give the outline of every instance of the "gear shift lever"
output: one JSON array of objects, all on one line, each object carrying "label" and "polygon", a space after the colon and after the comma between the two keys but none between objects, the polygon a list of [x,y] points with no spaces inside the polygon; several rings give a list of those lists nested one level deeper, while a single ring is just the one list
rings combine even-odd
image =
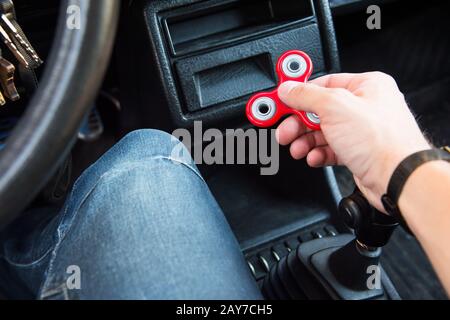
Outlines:
[{"label": "gear shift lever", "polygon": [[374,248],[386,246],[393,232],[398,225],[398,223],[396,219],[380,212],[372,207],[358,188],[356,188],[353,194],[343,199],[339,205],[339,212],[347,226],[355,230],[355,234],[358,241],[365,246]]},{"label": "gear shift lever", "polygon": [[[352,195],[342,200],[339,206],[339,211],[346,224],[355,231],[356,238],[347,245],[331,254],[329,260],[329,268],[337,280],[347,287],[356,290],[367,290],[367,281],[368,271],[371,266],[378,268],[381,252],[381,248],[387,244],[398,223],[396,219],[380,212],[373,208],[357,188]],[[352,260],[351,264],[347,263]]]},{"label": "gear shift lever", "polygon": [[[356,300],[392,298],[398,296],[391,283],[379,265],[379,261],[382,247],[386,245],[398,224],[395,219],[380,212],[372,207],[357,188],[352,195],[342,200],[339,206],[339,212],[346,224],[355,231],[355,235],[345,234],[333,237],[318,239],[301,244],[297,250],[293,251],[273,268],[265,280],[263,286],[263,292],[268,298],[279,297],[322,299],[347,299]],[[373,285],[369,285],[369,278],[373,275],[380,277]],[[382,282],[382,286],[375,285]]]}]

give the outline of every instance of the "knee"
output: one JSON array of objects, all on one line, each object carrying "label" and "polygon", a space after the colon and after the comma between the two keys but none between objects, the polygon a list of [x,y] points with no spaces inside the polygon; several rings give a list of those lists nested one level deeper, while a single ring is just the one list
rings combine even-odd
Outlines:
[{"label": "knee", "polygon": [[122,227],[126,226],[140,230],[139,234],[152,234],[152,231],[159,221],[164,218],[167,213],[178,218],[183,215],[189,201],[183,202],[179,199],[186,199],[188,193],[199,194],[207,190],[206,185],[200,174],[195,168],[184,164],[176,163],[166,158],[156,158],[146,163],[131,163],[110,171],[102,177],[88,194],[88,196],[79,211],[80,215],[84,221],[92,220],[90,225],[103,226],[101,229],[107,234],[112,233],[126,238],[128,233]]},{"label": "knee", "polygon": [[155,130],[139,130],[129,134],[124,138],[91,167],[85,171],[75,184],[72,193],[78,195],[72,201],[73,206],[96,190],[101,187],[108,191],[114,186],[122,190],[117,190],[116,197],[126,193],[145,194],[136,191],[145,189],[142,187],[147,184],[147,189],[159,186],[166,186],[170,182],[180,180],[174,175],[183,176],[193,173],[200,177],[200,174],[187,149],[179,140],[167,133]]},{"label": "knee", "polygon": [[164,156],[168,157],[172,155],[174,149],[182,143],[173,136],[166,132],[152,129],[141,129],[127,134],[121,141],[116,144],[111,151],[128,156],[135,156],[139,158],[159,156]]},{"label": "knee", "polygon": [[[163,131],[149,129],[133,131],[127,135],[119,142],[93,166],[84,175],[87,182],[78,184],[81,193],[90,197],[92,202],[105,207],[114,202],[113,207],[104,212],[127,212],[126,208],[130,208],[130,213],[138,211],[131,208],[137,207],[145,207],[147,212],[153,212],[163,205],[171,202],[175,199],[185,196],[186,190],[194,190],[205,183],[188,150],[183,143],[173,136]],[[123,210],[114,210],[116,206],[121,206]],[[109,199],[106,203],[103,199]]]},{"label": "knee", "polygon": [[131,132],[120,141],[97,162],[96,169],[102,171],[118,168],[128,163],[144,162],[148,162],[153,159],[162,158],[170,159],[175,162],[182,163],[191,167],[195,167],[189,151],[177,138],[163,131],[148,129]]},{"label": "knee", "polygon": [[163,147],[168,145],[172,145],[173,142],[178,142],[177,139],[168,133],[167,132],[153,129],[141,129],[129,133],[117,144],[131,145],[144,148],[149,147],[159,147],[157,146]]}]

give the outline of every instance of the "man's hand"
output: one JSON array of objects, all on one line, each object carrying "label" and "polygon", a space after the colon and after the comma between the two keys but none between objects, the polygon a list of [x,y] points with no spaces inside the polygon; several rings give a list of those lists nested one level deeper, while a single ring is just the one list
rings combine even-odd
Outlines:
[{"label": "man's hand", "polygon": [[361,74],[333,74],[314,80],[307,84],[292,82],[287,82],[280,86],[278,93],[281,100],[289,106],[303,111],[316,113],[320,117],[322,132],[311,132],[294,116],[287,119],[278,127],[277,138],[281,145],[290,145],[291,155],[296,159],[306,158],[309,165],[313,167],[344,165],[351,170],[359,187],[368,199],[377,209],[384,211],[380,199],[385,192],[391,175],[400,162],[413,153],[430,148],[407,105],[403,96],[393,78],[380,72],[373,72]]}]

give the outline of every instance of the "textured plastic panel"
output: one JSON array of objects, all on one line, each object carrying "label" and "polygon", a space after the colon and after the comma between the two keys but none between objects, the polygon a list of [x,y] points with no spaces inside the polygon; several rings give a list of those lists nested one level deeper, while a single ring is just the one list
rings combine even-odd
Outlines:
[{"label": "textured plastic panel", "polygon": [[[156,73],[148,74],[149,79],[143,83],[154,83],[157,79],[162,89],[164,99],[174,124],[178,127],[192,127],[194,121],[201,120],[205,126],[222,125],[228,121],[241,121],[244,125],[246,98],[267,86],[271,80],[276,84],[276,77],[270,79],[275,72],[276,59],[286,50],[297,49],[307,52],[312,58],[317,74],[335,72],[339,71],[337,48],[329,4],[327,0],[312,0],[315,16],[290,23],[286,25],[275,25],[246,36],[245,39],[226,39],[222,42],[187,55],[173,56],[170,40],[167,36],[163,20],[172,10],[189,12],[193,6],[213,7],[227,3],[241,2],[236,0],[210,0],[206,1],[188,0],[175,0],[173,1],[147,1],[144,6],[144,21],[148,34],[143,40],[155,56],[155,63],[152,68],[156,68]],[[230,83],[234,82],[237,76],[241,77],[246,70],[250,73],[246,75],[247,86],[230,87]],[[270,59],[259,59],[260,54],[270,54]],[[153,105],[153,101],[143,101],[142,105]],[[247,84],[252,76],[255,81],[251,84]],[[214,80],[218,81],[214,85],[206,83]],[[152,63],[150,56],[148,63]],[[215,91],[220,91],[216,96]]]},{"label": "textured plastic panel", "polygon": [[[274,73],[278,57],[286,51],[295,48],[300,48],[311,56],[315,67],[315,72],[320,74],[326,72],[320,38],[319,28],[315,23],[301,28],[291,30],[228,48],[180,60],[176,64],[176,69],[184,95],[188,111],[195,111],[205,107],[221,104],[228,107],[240,107],[246,100],[247,96],[259,91],[275,87],[277,82]],[[205,71],[213,68],[214,72],[209,72],[209,77],[205,80]],[[269,59],[257,59],[262,55]],[[242,98],[236,101],[237,98]]]},{"label": "textured plastic panel", "polygon": [[288,25],[313,16],[314,12],[311,0],[246,0],[244,1],[223,1],[219,3],[208,2],[211,5],[200,3],[192,6],[188,9],[184,8],[172,10],[162,14],[168,40],[173,55],[181,55],[233,42],[254,36],[259,33],[278,28],[282,28]]},{"label": "textured plastic panel", "polygon": [[[220,103],[244,96],[263,88],[272,88],[275,84],[274,75],[271,68],[272,64],[270,54],[263,54],[204,70],[194,74],[194,80],[199,100],[199,108],[205,108]],[[190,108],[188,104],[189,111],[195,111],[198,107]],[[227,91],[222,89],[227,87]]]}]

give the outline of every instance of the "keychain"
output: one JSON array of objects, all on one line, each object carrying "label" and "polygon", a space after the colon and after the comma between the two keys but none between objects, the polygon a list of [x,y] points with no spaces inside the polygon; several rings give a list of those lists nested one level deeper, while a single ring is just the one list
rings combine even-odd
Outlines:
[{"label": "keychain", "polygon": [[[295,114],[310,130],[320,130],[320,120],[317,114],[296,110],[285,105],[278,97],[278,88],[271,92],[258,93],[251,98],[247,104],[246,113],[249,120],[254,126],[267,128],[275,125],[284,115]],[[309,56],[304,52],[297,50],[292,50],[283,54],[278,61],[276,70],[279,80],[279,85],[287,81],[293,81],[306,83],[309,79],[313,70],[313,65]]]}]

